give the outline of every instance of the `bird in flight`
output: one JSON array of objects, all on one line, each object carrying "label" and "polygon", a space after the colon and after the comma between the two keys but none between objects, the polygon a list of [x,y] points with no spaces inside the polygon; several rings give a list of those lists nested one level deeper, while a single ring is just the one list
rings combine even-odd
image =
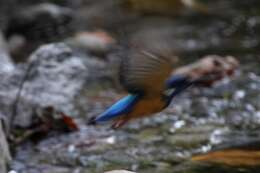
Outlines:
[{"label": "bird in flight", "polygon": [[104,112],[98,116],[90,118],[88,124],[93,125],[112,120],[113,121],[112,128],[116,129],[122,126],[131,120],[148,116],[159,112],[168,107],[171,101],[175,96],[183,91],[196,82],[196,80],[190,80],[187,76],[177,75],[171,75],[173,68],[173,63],[172,58],[156,54],[149,51],[141,50],[129,53],[129,56],[123,58],[120,65],[120,69],[119,74],[120,82],[124,88],[129,94],[118,101],[109,108]]}]

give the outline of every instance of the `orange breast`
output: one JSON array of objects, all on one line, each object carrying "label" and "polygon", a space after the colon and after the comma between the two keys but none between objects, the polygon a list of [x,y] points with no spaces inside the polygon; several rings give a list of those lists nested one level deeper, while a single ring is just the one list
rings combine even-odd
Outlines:
[{"label": "orange breast", "polygon": [[122,126],[130,120],[132,119],[141,118],[147,116],[149,116],[153,114],[161,111],[164,109],[165,103],[161,98],[162,97],[157,97],[153,98],[144,98],[139,101],[136,104],[131,112],[123,116],[121,116],[116,119],[115,120],[112,126],[112,127],[116,129]]},{"label": "orange breast", "polygon": [[133,109],[128,115],[125,115],[130,119],[132,119],[139,118],[151,115],[155,113],[159,112],[164,109],[165,104],[161,98],[159,97],[157,98],[155,98],[143,99],[138,102]]}]

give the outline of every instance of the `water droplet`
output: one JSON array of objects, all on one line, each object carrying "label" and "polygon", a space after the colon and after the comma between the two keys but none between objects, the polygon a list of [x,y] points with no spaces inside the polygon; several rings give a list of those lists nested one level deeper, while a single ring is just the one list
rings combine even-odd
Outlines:
[{"label": "water droplet", "polygon": [[244,98],[246,94],[244,90],[237,90],[234,95],[234,99],[243,99]]},{"label": "water droplet", "polygon": [[109,144],[113,144],[117,141],[116,140],[115,136],[112,136],[105,139],[105,141]]},{"label": "water droplet", "polygon": [[68,150],[68,152],[72,153],[73,152],[74,152],[76,148],[75,147],[74,145],[69,145]]},{"label": "water droplet", "polygon": [[186,123],[184,120],[179,120],[181,121],[176,121],[170,129],[170,132],[173,133],[178,129],[184,126]]},{"label": "water droplet", "polygon": [[17,173],[17,171],[13,170],[11,170],[7,173]]}]

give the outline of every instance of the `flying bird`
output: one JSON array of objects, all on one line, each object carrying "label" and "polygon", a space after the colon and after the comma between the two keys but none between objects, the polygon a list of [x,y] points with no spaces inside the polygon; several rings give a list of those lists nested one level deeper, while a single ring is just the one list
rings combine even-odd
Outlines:
[{"label": "flying bird", "polygon": [[97,124],[111,120],[114,121],[111,127],[116,129],[124,125],[130,120],[152,115],[161,111],[167,107],[175,96],[183,91],[196,82],[196,80],[192,80],[185,76],[179,75],[171,75],[173,68],[173,63],[172,58],[167,56],[159,55],[150,51],[142,50],[139,51],[131,52],[128,57],[124,57],[120,65],[120,69],[119,74],[120,82],[124,88],[128,91],[129,94],[118,101],[109,108],[104,112],[98,116],[90,118],[88,124],[90,125]]}]

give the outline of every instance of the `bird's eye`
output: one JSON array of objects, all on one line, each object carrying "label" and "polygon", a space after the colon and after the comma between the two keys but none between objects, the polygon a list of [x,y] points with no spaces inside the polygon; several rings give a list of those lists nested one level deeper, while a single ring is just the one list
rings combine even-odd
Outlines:
[{"label": "bird's eye", "polygon": [[218,60],[216,59],[214,61],[213,60],[214,66],[219,67],[223,64]]}]

